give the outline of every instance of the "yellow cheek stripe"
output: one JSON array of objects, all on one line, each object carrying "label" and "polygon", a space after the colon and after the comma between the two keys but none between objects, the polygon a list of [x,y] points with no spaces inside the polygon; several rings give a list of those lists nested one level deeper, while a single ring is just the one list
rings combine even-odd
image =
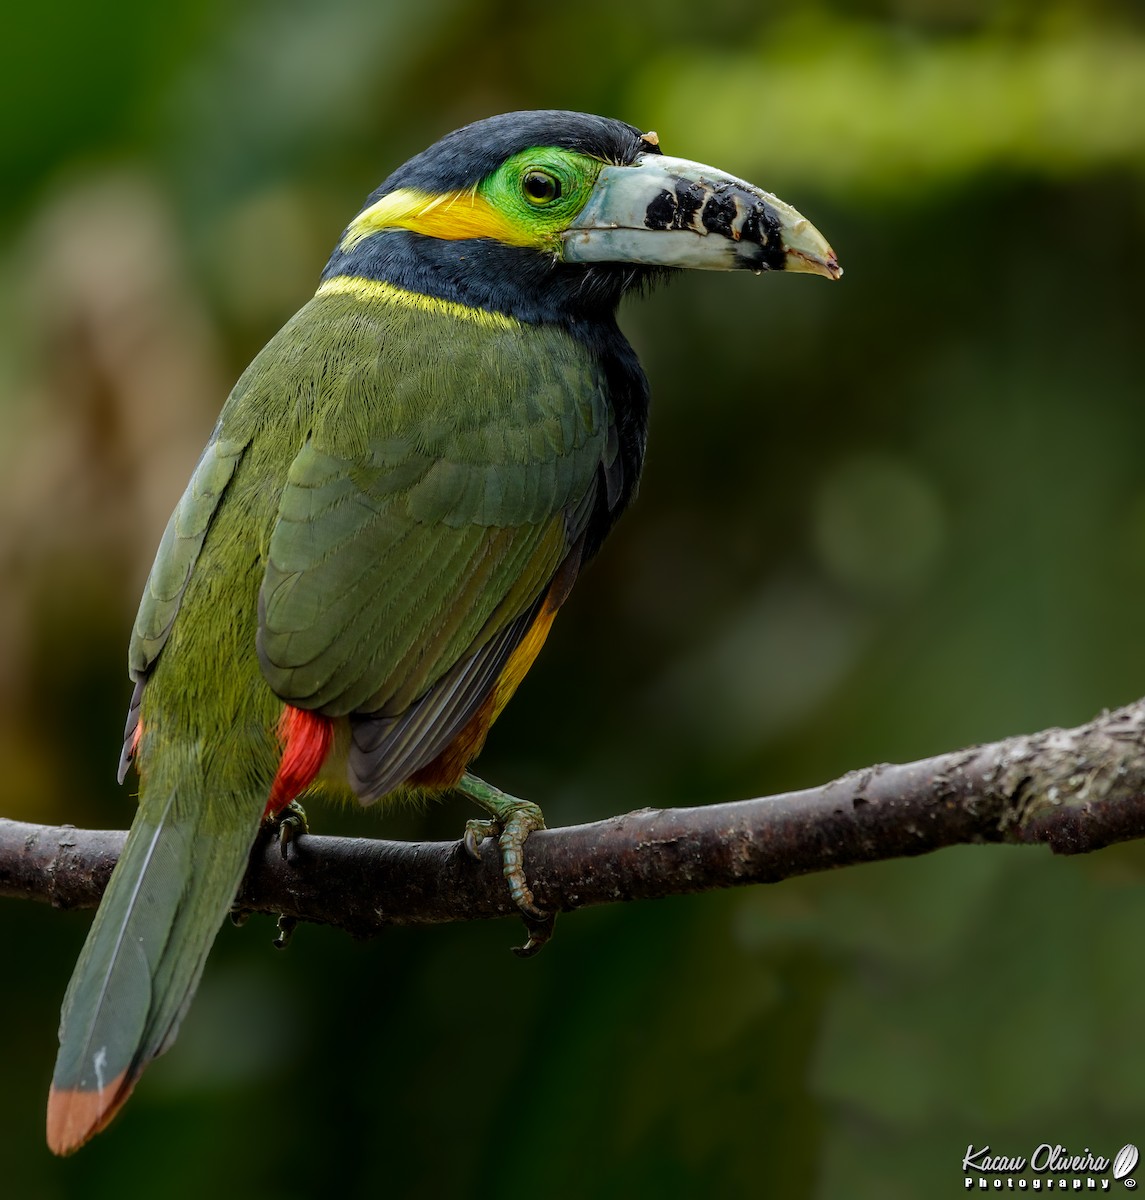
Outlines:
[{"label": "yellow cheek stripe", "polygon": [[341,275],[322,282],[315,296],[347,295],[363,302],[382,302],[396,305],[410,310],[469,321],[489,330],[514,331],[522,328],[517,320],[506,315],[403,289],[387,282],[360,277]]},{"label": "yellow cheek stripe", "polygon": [[357,216],[348,228],[341,244],[342,251],[348,251],[365,237],[385,229],[400,228],[444,240],[463,240],[477,238],[491,238],[512,246],[533,246],[537,244],[533,234],[509,221],[474,190],[432,195],[409,189],[399,189],[388,194]]}]

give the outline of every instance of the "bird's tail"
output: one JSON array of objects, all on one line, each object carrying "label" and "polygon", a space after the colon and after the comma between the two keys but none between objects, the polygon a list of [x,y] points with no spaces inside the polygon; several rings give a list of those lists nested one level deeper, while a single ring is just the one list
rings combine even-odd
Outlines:
[{"label": "bird's tail", "polygon": [[255,785],[227,789],[214,782],[210,794],[199,762],[184,761],[184,770],[163,775],[180,782],[148,789],[94,921],[64,999],[60,1030],[60,1045],[48,1104],[47,1141],[52,1152],[68,1155],[105,1127],[124,1103],[146,1065],[171,1045],[200,980],[207,954],[238,890],[262,814],[266,792]]}]

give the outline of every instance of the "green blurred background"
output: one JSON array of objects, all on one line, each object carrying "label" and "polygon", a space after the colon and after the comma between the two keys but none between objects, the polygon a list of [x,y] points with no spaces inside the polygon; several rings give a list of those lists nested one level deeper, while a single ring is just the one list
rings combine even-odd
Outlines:
[{"label": "green blurred background", "polygon": [[[852,0],[752,9],[731,0],[653,4],[346,0],[123,0],[110,7],[67,1],[10,11],[0,51],[4,189],[0,190],[0,814],[27,820],[125,828],[133,802],[113,781],[126,700],[125,637],[157,538],[233,378],[311,290],[336,235],[382,175],[451,128],[501,109],[553,106],[601,111],[659,131],[665,151],[710,162],[760,183],[808,213],[838,249],[846,280],[688,276],[621,314],[654,386],[651,452],[640,500],[587,575],[482,760],[483,773],[569,824],[639,807],[736,799],[824,781],[846,769],[1084,719],[1145,693],[1145,489],[1141,274],[1145,266],[1145,21],[1137,4],[1078,0]],[[118,1123],[73,1161],[51,1160],[40,1132],[59,1002],[90,917],[7,901],[0,912],[0,1193],[12,1197],[625,1196],[909,1197],[960,1194],[966,1145],[1028,1155],[1042,1140],[1107,1154],[1145,1136],[1145,849],[1131,844],[1072,862],[1035,850],[978,847],[731,893],[590,911],[563,919],[555,944],[527,964],[506,951],[521,933],[508,922],[392,933],[368,945],[313,926],[276,954],[269,919],[223,931],[176,1050],[154,1066]],[[458,801],[424,814],[310,811],[319,832],[455,838],[469,811]]]}]

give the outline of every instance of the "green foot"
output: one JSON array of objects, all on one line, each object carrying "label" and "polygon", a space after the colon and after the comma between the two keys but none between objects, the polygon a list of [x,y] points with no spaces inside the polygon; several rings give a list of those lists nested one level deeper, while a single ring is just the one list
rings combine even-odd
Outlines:
[{"label": "green foot", "polygon": [[[277,839],[281,856],[284,860],[288,859],[290,846],[302,835],[309,832],[305,811],[300,803],[295,800],[286,805],[275,814],[268,823],[273,836]],[[297,924],[297,918],[280,913],[276,926],[276,934],[272,944],[278,949],[285,949],[290,942]]]},{"label": "green foot", "polygon": [[292,801],[277,812],[271,820],[271,826],[277,828],[277,837],[282,858],[287,859],[290,844],[302,834],[309,832],[305,811],[298,801]]},{"label": "green foot", "polygon": [[505,793],[467,772],[457,789],[490,814],[490,819],[474,819],[467,822],[463,845],[472,858],[480,859],[480,844],[488,838],[497,837],[500,849],[503,873],[509,888],[510,896],[521,912],[529,930],[529,939],[525,946],[514,948],[514,952],[523,957],[534,955],[551,936],[556,916],[537,907],[525,876],[523,864],[523,850],[526,839],[534,831],[545,828],[543,814],[538,806]]}]

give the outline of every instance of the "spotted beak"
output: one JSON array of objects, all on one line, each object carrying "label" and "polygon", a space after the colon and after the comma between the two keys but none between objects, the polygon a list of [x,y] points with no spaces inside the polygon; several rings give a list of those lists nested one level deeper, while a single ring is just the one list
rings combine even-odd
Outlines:
[{"label": "spotted beak", "polygon": [[655,266],[716,270],[747,269],[813,273],[837,280],[843,272],[829,244],[807,219],[775,196],[713,167],[649,152],[628,166],[608,165],[601,170],[587,204],[563,234],[563,260],[574,263],[629,262]]}]

